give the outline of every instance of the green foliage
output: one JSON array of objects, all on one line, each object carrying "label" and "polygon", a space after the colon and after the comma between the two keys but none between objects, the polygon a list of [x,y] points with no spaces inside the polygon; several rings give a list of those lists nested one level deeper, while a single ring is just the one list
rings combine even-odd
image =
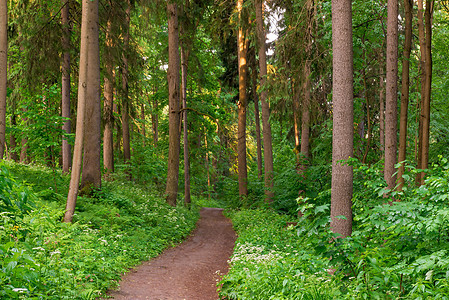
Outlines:
[{"label": "green foliage", "polygon": [[[79,198],[74,224],[61,223],[64,212],[65,196],[53,191],[48,187],[37,194],[25,185],[17,183],[3,166],[0,175],[1,199],[9,198],[15,206],[5,211],[3,206],[0,218],[0,298],[15,299],[29,298],[44,299],[95,299],[108,289],[114,287],[122,274],[141,261],[158,255],[163,249],[180,241],[193,229],[198,218],[197,210],[190,211],[182,207],[174,208],[166,204],[162,198],[149,190],[128,181],[116,181],[104,184],[102,191],[96,192],[93,198]],[[21,174],[26,174],[29,168],[28,178],[37,183],[40,179],[35,176],[31,167],[11,164],[13,170],[20,169]],[[25,199],[34,199],[35,206],[27,208]],[[57,182],[65,182],[59,178]],[[66,191],[66,187],[59,189]]]},{"label": "green foliage", "polygon": [[287,221],[294,220],[271,211],[251,210],[233,211],[229,213],[239,236],[231,263],[230,273],[223,277],[221,295],[231,299],[309,299],[328,299],[447,299],[449,283],[448,237],[449,211],[449,164],[447,159],[440,158],[440,162],[429,170],[425,185],[418,188],[414,186],[414,178],[418,170],[408,167],[405,177],[406,187],[403,192],[392,193],[387,197],[381,166],[366,167],[353,160],[349,163],[355,166],[353,208],[354,214],[353,235],[344,239],[336,238],[330,230],[330,191],[325,190],[316,197],[300,199],[300,206],[303,216],[297,220],[297,225],[287,226]]}]

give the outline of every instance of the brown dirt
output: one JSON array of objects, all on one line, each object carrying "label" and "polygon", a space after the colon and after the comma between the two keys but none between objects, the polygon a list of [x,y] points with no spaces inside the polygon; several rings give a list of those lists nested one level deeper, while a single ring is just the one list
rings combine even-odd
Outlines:
[{"label": "brown dirt", "polygon": [[176,300],[180,299],[193,300],[213,300],[218,299],[217,282],[221,274],[226,273],[228,269],[227,261],[232,253],[236,237],[230,221],[223,216],[222,209],[212,208],[203,208],[200,213],[201,217],[193,234],[182,244],[166,251],[160,256],[143,264],[132,270],[122,278],[119,290],[108,294],[116,299],[133,299]]}]

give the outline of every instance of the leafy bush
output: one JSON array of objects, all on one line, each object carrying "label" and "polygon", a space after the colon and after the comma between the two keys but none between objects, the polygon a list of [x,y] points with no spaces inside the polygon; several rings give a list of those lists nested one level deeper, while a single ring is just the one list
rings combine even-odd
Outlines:
[{"label": "leafy bush", "polygon": [[415,175],[420,171],[407,166],[405,189],[401,192],[386,193],[381,166],[367,167],[351,161],[355,168],[353,209],[354,217],[352,236],[343,239],[337,238],[330,230],[330,190],[324,190],[314,199],[304,198],[300,206],[303,214],[296,226],[286,227],[289,218],[269,210],[251,210],[233,211],[229,212],[239,236],[231,262],[230,273],[223,277],[221,295],[229,299],[415,299],[448,299],[449,291],[449,226],[449,162],[441,157],[439,163],[432,166],[428,173],[425,185],[417,188],[414,184]]},{"label": "leafy bush", "polygon": [[[79,198],[73,224],[62,223],[65,196],[57,193],[48,188],[35,193],[24,184],[17,183],[3,167],[0,177],[0,195],[2,199],[15,195],[21,196],[19,204],[9,211],[2,210],[0,217],[0,298],[13,299],[25,298],[48,299],[95,299],[108,289],[114,287],[122,274],[141,261],[157,255],[164,249],[182,240],[193,229],[198,218],[197,210],[190,211],[182,207],[172,208],[160,196],[133,183],[125,181],[104,184],[103,189],[91,198]],[[35,199],[35,205],[22,211],[18,208],[24,208],[25,199]],[[24,174],[28,173],[26,167],[12,165],[14,171],[17,167]],[[28,174],[27,178],[37,178],[32,175]]]}]

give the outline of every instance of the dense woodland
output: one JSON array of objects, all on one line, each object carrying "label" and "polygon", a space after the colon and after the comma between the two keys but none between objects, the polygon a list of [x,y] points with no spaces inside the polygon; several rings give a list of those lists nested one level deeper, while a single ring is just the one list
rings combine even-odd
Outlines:
[{"label": "dense woodland", "polygon": [[139,262],[159,254],[163,249],[181,241],[194,228],[200,206],[223,206],[239,234],[229,272],[220,283],[220,295],[226,299],[447,299],[449,294],[449,132],[447,96],[449,92],[449,2],[444,0],[253,0],[222,1],[202,0],[139,1],[128,0],[0,0],[0,158],[0,299],[94,299],[116,285],[121,273]]}]

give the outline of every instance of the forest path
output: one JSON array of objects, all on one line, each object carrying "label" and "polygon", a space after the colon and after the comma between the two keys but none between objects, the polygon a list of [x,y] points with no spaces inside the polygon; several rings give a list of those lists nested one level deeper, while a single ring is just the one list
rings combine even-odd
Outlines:
[{"label": "forest path", "polygon": [[146,262],[132,270],[121,279],[120,290],[108,293],[115,299],[127,299],[176,300],[180,299],[193,300],[217,300],[218,296],[216,284],[220,273],[226,273],[228,269],[227,261],[232,253],[236,237],[230,221],[222,215],[222,209],[214,208],[202,208],[197,226],[194,232],[185,242],[178,246],[167,250],[158,257]]}]

